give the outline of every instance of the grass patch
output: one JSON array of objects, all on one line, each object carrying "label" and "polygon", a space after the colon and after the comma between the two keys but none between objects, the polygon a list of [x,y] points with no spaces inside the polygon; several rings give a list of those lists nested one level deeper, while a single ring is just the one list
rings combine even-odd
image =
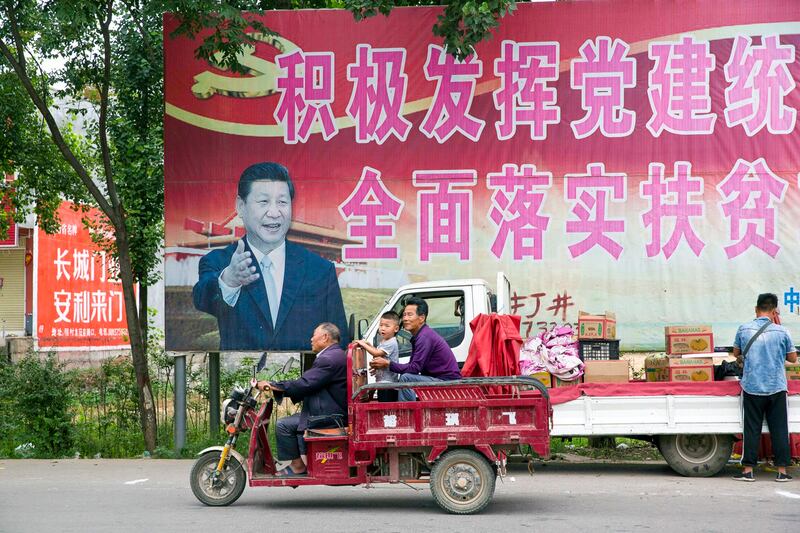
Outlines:
[{"label": "grass patch", "polygon": [[370,321],[383,306],[386,300],[395,292],[394,289],[341,289],[346,315],[354,314],[357,320],[365,319]]},{"label": "grass patch", "polygon": [[652,442],[635,439],[618,437],[610,439],[614,441],[612,446],[593,446],[589,438],[564,438],[558,437],[551,439],[551,456],[556,459],[558,455],[572,454],[595,459],[626,461],[640,461],[659,460],[663,459],[657,447]]}]

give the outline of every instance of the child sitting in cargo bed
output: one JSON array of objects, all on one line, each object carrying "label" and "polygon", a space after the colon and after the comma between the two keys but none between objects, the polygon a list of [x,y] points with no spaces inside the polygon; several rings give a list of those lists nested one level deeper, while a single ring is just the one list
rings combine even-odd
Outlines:
[{"label": "child sitting in cargo bed", "polygon": [[[384,357],[393,362],[399,362],[399,348],[396,336],[400,328],[400,317],[396,312],[388,311],[381,315],[378,332],[382,339],[377,348],[365,340],[357,340],[356,343],[363,348],[374,357]],[[377,383],[391,383],[397,381],[397,374],[387,369],[375,369],[375,378]],[[398,400],[398,394],[396,390],[378,390],[378,400],[384,402],[393,402]]]}]

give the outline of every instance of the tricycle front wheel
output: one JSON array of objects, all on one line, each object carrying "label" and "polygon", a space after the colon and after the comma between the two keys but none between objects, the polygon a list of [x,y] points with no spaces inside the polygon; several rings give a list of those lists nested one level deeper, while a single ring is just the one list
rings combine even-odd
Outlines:
[{"label": "tricycle front wheel", "polygon": [[443,509],[453,514],[470,514],[479,512],[486,507],[493,497],[496,479],[496,471],[484,456],[472,450],[459,449],[444,453],[433,466],[430,477],[430,488],[435,501]]},{"label": "tricycle front wheel", "polygon": [[227,506],[234,502],[240,497],[244,490],[246,482],[246,474],[240,462],[232,454],[228,458],[226,464],[218,475],[216,469],[221,453],[218,449],[204,454],[195,462],[190,475],[190,485],[195,496],[203,503],[210,506]]}]

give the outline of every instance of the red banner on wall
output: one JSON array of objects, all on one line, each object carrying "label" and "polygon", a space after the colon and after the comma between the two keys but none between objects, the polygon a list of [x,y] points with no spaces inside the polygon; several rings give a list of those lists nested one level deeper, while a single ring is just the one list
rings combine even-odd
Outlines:
[{"label": "red banner on wall", "polygon": [[0,247],[18,247],[18,229],[16,224],[12,221],[4,238],[0,238]]},{"label": "red banner on wall", "polygon": [[57,212],[61,223],[59,233],[49,235],[37,229],[36,275],[34,321],[38,346],[42,348],[124,348],[129,346],[127,325],[122,287],[117,278],[117,265],[114,259],[92,242],[89,230],[85,228],[82,220],[83,216],[95,217],[98,213],[95,209],[85,215],[72,209],[72,204],[64,202]]},{"label": "red banner on wall", "polygon": [[[15,222],[11,219],[7,233],[4,235],[0,235],[0,247],[17,247],[18,243],[18,228]],[[0,204],[6,212],[6,214],[11,214],[11,206],[7,198],[0,198]],[[9,182],[13,181],[14,177],[10,175],[6,175],[5,180]]]}]

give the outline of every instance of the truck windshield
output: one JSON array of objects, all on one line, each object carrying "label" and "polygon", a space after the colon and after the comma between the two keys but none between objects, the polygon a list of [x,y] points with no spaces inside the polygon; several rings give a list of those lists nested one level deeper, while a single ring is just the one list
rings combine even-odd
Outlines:
[{"label": "truck windshield", "polygon": [[[465,334],[464,292],[460,290],[453,290],[444,292],[408,294],[400,299],[392,309],[402,316],[402,310],[408,298],[415,296],[423,298],[429,306],[429,312],[426,321],[427,325],[439,333],[447,342],[450,347],[457,347],[463,342]],[[400,349],[400,358],[409,357],[411,352],[410,335],[406,331],[397,336]],[[375,341],[380,342],[376,337]]]}]

